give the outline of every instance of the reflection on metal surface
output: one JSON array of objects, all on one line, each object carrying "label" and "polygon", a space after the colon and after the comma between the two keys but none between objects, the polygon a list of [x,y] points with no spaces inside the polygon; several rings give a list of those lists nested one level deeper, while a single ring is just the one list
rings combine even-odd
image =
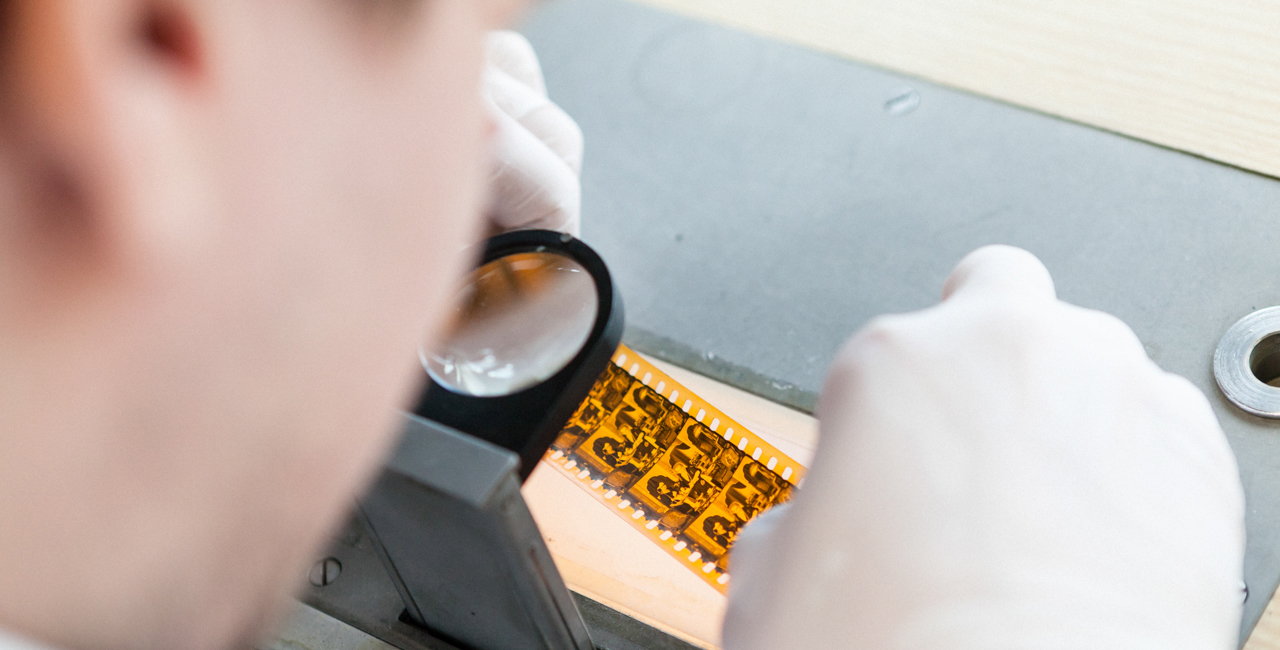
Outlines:
[{"label": "reflection on metal surface", "polygon": [[1272,307],[1251,313],[1234,324],[1223,336],[1214,355],[1214,375],[1223,394],[1233,403],[1246,412],[1265,418],[1280,419],[1280,307]]},{"label": "reflection on metal surface", "polygon": [[552,252],[529,252],[510,255],[493,261],[474,271],[458,298],[458,314],[444,342],[436,353],[419,352],[423,365],[437,383],[459,393],[481,397],[507,395],[540,383],[562,369],[585,346],[599,311],[597,291],[590,273],[575,260]]},{"label": "reflection on metal surface", "polygon": [[921,99],[919,93],[911,87],[904,87],[895,92],[893,96],[885,102],[885,111],[891,115],[900,116],[906,115],[912,112],[919,106]]},{"label": "reflection on metal surface", "polygon": [[620,346],[611,364],[557,438],[544,461],[563,472],[660,547],[678,559],[710,585],[723,592],[729,581],[729,550],[740,529],[755,516],[774,505],[787,501],[804,476],[805,468],[692,393],[625,346]]}]

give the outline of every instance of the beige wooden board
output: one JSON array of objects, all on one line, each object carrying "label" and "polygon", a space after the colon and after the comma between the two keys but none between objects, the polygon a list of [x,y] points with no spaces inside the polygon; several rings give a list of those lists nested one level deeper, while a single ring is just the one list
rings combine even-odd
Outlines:
[{"label": "beige wooden board", "polygon": [[[718,648],[726,598],[592,497],[568,477],[541,463],[525,484],[522,491],[561,574],[571,589],[703,648]],[[817,437],[816,421],[809,416],[682,369],[646,358],[668,375],[789,456],[807,465],[812,457]]]},{"label": "beige wooden board", "polygon": [[1246,644],[1244,650],[1273,650],[1280,649],[1280,599],[1273,597],[1266,608]]},{"label": "beige wooden board", "polygon": [[1269,0],[1081,0],[1073,2],[1038,0],[640,0],[645,3],[709,19],[820,49],[1274,176],[1280,176],[1280,8]]}]

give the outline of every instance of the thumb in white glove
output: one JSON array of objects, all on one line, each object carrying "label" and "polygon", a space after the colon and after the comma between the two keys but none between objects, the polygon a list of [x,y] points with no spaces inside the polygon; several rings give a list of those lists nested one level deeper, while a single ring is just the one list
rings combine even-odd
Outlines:
[{"label": "thumb in white glove", "polygon": [[490,219],[499,231],[540,227],[579,235],[580,195],[579,175],[583,152],[583,135],[574,120],[548,99],[537,57],[528,41],[515,31],[490,32],[486,46],[487,62],[483,88],[496,126],[493,147],[494,169],[491,181],[492,200]]},{"label": "thumb in white glove", "polygon": [[966,256],[946,283],[943,304],[917,313],[878,318],[850,341],[834,363],[818,410],[822,435],[815,464],[791,505],[757,519],[742,532],[733,551],[729,609],[724,630],[725,648],[849,648],[933,650],[990,650],[1022,648],[1234,650],[1237,643],[1244,536],[1243,497],[1233,456],[1204,396],[1185,379],[1160,371],[1125,324],[1110,316],[1056,301],[1049,273],[1030,253],[1009,247],[986,247]]}]

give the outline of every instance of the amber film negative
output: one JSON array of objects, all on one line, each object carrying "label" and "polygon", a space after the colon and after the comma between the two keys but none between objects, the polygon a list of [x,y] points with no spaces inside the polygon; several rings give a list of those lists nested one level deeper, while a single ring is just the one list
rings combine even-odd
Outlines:
[{"label": "amber film negative", "polygon": [[802,466],[685,388],[631,350],[621,345],[609,366],[556,439],[544,460],[565,474],[722,593],[729,583],[728,553],[739,530],[756,515],[774,505],[787,501],[805,473]]}]

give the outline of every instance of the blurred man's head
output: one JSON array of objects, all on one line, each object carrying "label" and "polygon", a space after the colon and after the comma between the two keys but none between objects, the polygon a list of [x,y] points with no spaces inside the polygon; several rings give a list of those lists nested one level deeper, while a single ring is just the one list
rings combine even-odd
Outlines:
[{"label": "blurred man's head", "polygon": [[8,0],[0,25],[0,436],[0,627],[74,647],[223,647],[260,626],[288,587],[297,583],[325,531],[336,523],[389,444],[393,411],[413,388],[414,348],[437,324],[453,278],[465,263],[459,250],[479,232],[486,124],[478,95],[484,32],[507,21],[521,0]]}]

